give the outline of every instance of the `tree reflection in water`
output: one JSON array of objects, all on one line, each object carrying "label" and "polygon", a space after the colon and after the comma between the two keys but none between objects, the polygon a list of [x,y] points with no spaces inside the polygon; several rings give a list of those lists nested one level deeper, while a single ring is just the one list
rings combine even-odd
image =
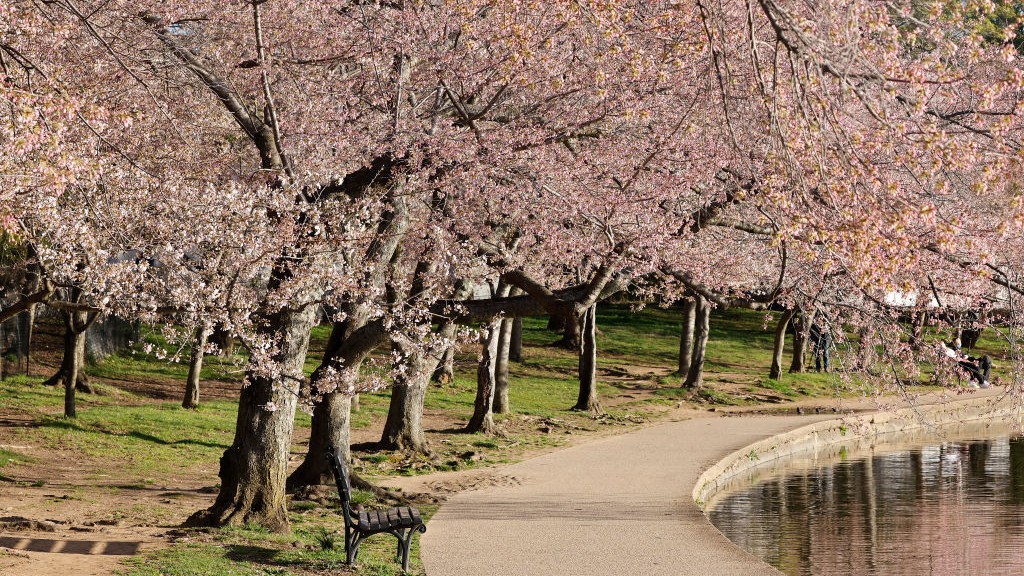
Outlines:
[{"label": "tree reflection in water", "polygon": [[790,575],[819,575],[831,574],[912,576],[970,574],[1024,574],[1024,450],[1024,438],[934,444],[916,450],[877,454],[871,457],[818,466],[801,473],[771,479],[723,497],[709,513],[712,523],[734,542]]}]

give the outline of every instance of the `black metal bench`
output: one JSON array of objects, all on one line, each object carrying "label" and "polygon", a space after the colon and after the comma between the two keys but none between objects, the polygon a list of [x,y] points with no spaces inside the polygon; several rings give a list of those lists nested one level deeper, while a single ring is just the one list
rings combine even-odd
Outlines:
[{"label": "black metal bench", "polygon": [[397,555],[402,564],[403,572],[408,572],[408,559],[410,546],[413,535],[417,531],[422,533],[426,531],[420,512],[415,507],[405,506],[381,510],[359,511],[357,517],[352,514],[350,489],[346,467],[333,447],[328,447],[326,453],[327,458],[335,479],[341,501],[345,528],[346,563],[351,565],[356,559],[360,545],[365,538],[374,534],[387,533],[394,535],[398,540]]}]

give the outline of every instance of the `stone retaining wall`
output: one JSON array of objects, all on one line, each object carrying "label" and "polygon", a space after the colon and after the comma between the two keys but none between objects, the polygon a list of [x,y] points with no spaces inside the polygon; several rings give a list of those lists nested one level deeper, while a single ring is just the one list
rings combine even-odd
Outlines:
[{"label": "stone retaining wall", "polygon": [[899,449],[899,445],[917,445],[938,439],[980,439],[1020,429],[1024,408],[1006,396],[988,397],[938,403],[818,422],[752,444],[732,453],[709,468],[698,478],[691,497],[703,511],[728,488],[748,485],[762,476],[777,474],[783,469],[798,468],[815,460],[835,460],[873,449],[878,445],[885,444],[887,449]]}]

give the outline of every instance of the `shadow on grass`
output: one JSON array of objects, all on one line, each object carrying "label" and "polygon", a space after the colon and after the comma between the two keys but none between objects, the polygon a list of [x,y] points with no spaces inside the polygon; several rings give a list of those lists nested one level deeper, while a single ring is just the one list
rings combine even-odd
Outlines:
[{"label": "shadow on grass", "polygon": [[320,571],[325,570],[341,570],[344,566],[344,545],[332,551],[312,550],[283,550],[248,544],[232,544],[224,547],[224,557],[234,562],[241,562],[260,566],[265,568],[276,567],[286,567]]},{"label": "shadow on grass", "polygon": [[41,422],[38,426],[49,428],[100,434],[117,437],[129,437],[144,441],[167,446],[176,445],[185,445],[202,446],[212,448],[227,449],[229,444],[193,439],[186,439],[171,441],[149,434],[137,431],[122,433],[99,429],[85,427],[75,422],[54,419]]}]

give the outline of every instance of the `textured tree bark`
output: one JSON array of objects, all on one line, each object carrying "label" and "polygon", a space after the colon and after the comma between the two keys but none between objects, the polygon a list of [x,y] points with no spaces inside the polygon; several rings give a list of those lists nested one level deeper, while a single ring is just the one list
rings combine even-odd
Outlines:
[{"label": "textured tree bark", "polygon": [[483,329],[480,340],[481,350],[477,372],[477,392],[474,404],[474,411],[465,431],[471,433],[477,432],[494,433],[493,408],[493,402],[495,387],[495,363],[498,345],[500,320]]},{"label": "textured tree bark", "polygon": [[306,456],[300,466],[289,475],[286,482],[286,490],[290,492],[304,486],[313,486],[333,483],[333,477],[326,463],[324,454],[328,446],[334,446],[346,463],[350,457],[350,430],[351,396],[336,391],[324,395],[322,399],[315,403],[312,418],[309,444]]},{"label": "textured tree bark", "polygon": [[697,301],[692,297],[688,297],[683,300],[683,316],[680,339],[678,363],[678,373],[684,380],[688,374],[692,360],[694,335],[696,316],[696,309]]},{"label": "textured tree bark", "polygon": [[499,414],[504,414],[510,412],[509,395],[509,364],[511,347],[513,319],[507,318],[500,322],[498,346],[495,361],[495,390],[493,404],[493,412]]},{"label": "textured tree bark", "polygon": [[208,342],[211,342],[216,345],[222,355],[227,356],[231,356],[234,354],[235,340],[228,331],[218,325],[208,337]]},{"label": "textured tree bark", "polygon": [[[350,423],[351,411],[358,408],[358,395],[347,390],[326,392],[315,405],[312,420],[310,441],[304,460],[288,479],[287,486],[289,491],[308,485],[330,484],[333,480],[324,455],[325,448],[331,444],[347,458],[350,453]],[[351,378],[355,378],[365,357],[374,349],[386,341],[381,322],[368,322],[370,311],[365,304],[351,303],[343,307],[347,320],[334,324],[321,363],[310,378],[313,391],[326,373],[332,370],[346,370]],[[367,249],[366,259],[382,266],[395,260],[398,247],[408,227],[408,212],[404,197],[397,184],[387,196],[389,208],[378,221],[377,236]],[[379,288],[385,285],[388,275],[380,271],[367,278],[368,283]]]},{"label": "textured tree bark", "polygon": [[[324,456],[324,450],[331,444],[348,458],[349,452],[351,404],[353,396],[346,391],[332,391],[324,394],[314,405],[309,445],[303,463],[288,477],[287,490],[292,491],[304,486],[334,483]],[[348,320],[334,325],[321,363],[310,378],[311,386],[315,388],[328,369],[346,369],[352,374],[357,373],[366,356],[386,340],[386,334],[380,321],[364,325],[353,331],[351,325],[365,321],[359,309],[354,309]]]},{"label": "textured tree bark", "polygon": [[577,403],[572,409],[594,413],[601,413],[601,407],[598,399],[596,371],[597,348],[596,343],[596,304],[587,308],[581,320],[579,356],[578,368],[580,385]]},{"label": "textured tree bark", "polygon": [[703,370],[707,343],[709,336],[709,322],[711,306],[703,296],[697,295],[696,300],[696,313],[694,343],[691,364],[683,387],[693,390],[699,390],[703,385]]},{"label": "textured tree bark", "polygon": [[512,326],[510,338],[509,357],[509,361],[512,362],[523,363],[522,346],[522,317],[514,317],[512,320]]},{"label": "textured tree bark", "polygon": [[394,343],[395,348],[403,355],[406,370],[396,376],[393,384],[388,415],[380,442],[381,448],[416,452],[426,454],[430,453],[422,427],[422,415],[425,396],[430,377],[437,365],[437,359],[417,348],[413,343],[402,340]]},{"label": "textured tree bark", "polygon": [[431,380],[443,385],[448,385],[453,381],[454,373],[454,364],[455,344],[445,347],[438,365],[432,375]]},{"label": "textured tree bark", "polygon": [[65,319],[66,327],[64,357],[61,370],[64,376],[64,415],[68,418],[76,418],[76,401],[75,394],[81,380],[84,391],[92,392],[84,376],[86,330],[90,322],[88,312],[69,312]]},{"label": "textured tree bark", "polygon": [[192,526],[211,526],[257,524],[275,532],[287,532],[289,528],[285,496],[287,471],[295,411],[300,384],[304,379],[303,365],[308,347],[310,331],[317,321],[317,306],[307,306],[299,310],[286,310],[266,315],[259,324],[259,334],[278,344],[279,350],[274,357],[281,374],[269,378],[259,366],[249,365],[246,377],[247,384],[241,391],[234,441],[221,458],[220,465],[221,489],[212,508],[194,513],[185,523]]},{"label": "textured tree bark", "polygon": [[[91,388],[84,373],[84,367],[86,359],[86,332],[97,317],[97,313],[76,310],[61,312],[65,326],[64,345],[64,351],[61,366],[57,373],[46,381],[43,385],[57,385],[62,383],[65,389],[64,400],[64,415],[68,418],[76,418],[76,390],[92,393]],[[78,289],[71,289],[69,299],[76,303],[80,302],[82,295]]]},{"label": "textured tree bark", "polygon": [[564,329],[562,338],[554,343],[555,346],[571,350],[578,350],[582,344],[581,337],[581,326],[580,322],[573,320],[566,320],[564,324]]},{"label": "textured tree bark", "polygon": [[805,369],[806,346],[808,338],[808,330],[813,320],[813,314],[809,315],[803,311],[799,310],[793,321],[794,331],[794,344],[793,356],[789,372],[792,373],[803,373]]},{"label": "textured tree bark", "polygon": [[787,309],[782,314],[776,328],[773,350],[773,357],[770,371],[769,378],[778,380],[781,376],[784,349],[786,332],[795,312],[793,309]]},{"label": "textured tree bark", "polygon": [[207,341],[210,331],[206,326],[199,326],[196,331],[191,354],[182,407],[192,409],[199,407],[199,397],[200,377],[204,359],[204,353]]},{"label": "textured tree bark", "polygon": [[914,350],[920,350],[923,343],[922,337],[924,332],[924,328],[926,321],[927,312],[921,310],[913,313],[911,333],[909,339],[909,346]]}]

